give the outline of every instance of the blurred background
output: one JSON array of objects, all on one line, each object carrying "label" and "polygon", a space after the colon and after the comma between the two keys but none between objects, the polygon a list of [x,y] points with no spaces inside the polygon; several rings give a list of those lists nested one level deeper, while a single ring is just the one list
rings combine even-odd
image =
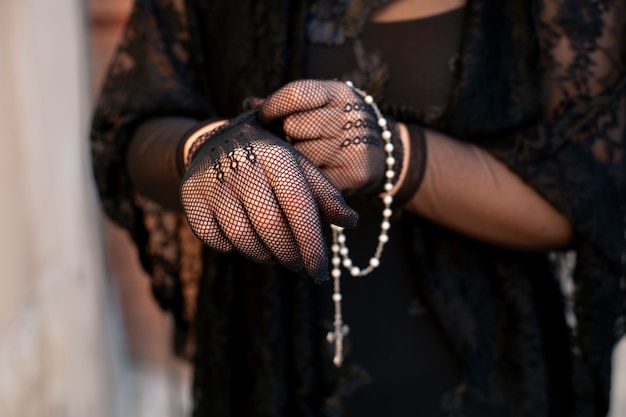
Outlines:
[{"label": "blurred background", "polygon": [[147,278],[138,265],[136,254],[125,233],[102,216],[91,174],[88,132],[92,109],[110,57],[114,50],[132,3],[127,0],[0,0],[0,266],[0,417],[72,417],[181,416],[189,414],[189,367],[171,355],[170,322],[151,299]]},{"label": "blurred background", "polygon": [[[191,372],[188,365],[172,357],[170,339],[171,323],[151,299],[147,279],[138,266],[136,254],[125,233],[102,216],[91,175],[88,136],[91,114],[103,76],[132,4],[132,0],[0,0],[0,266],[0,417],[176,417],[188,415]],[[615,355],[615,377],[611,417],[626,417],[626,343],[622,342]]]}]

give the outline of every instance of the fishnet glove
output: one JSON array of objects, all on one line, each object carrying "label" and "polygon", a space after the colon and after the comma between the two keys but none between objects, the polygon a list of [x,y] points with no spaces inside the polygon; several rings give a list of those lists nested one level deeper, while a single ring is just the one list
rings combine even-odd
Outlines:
[{"label": "fishnet glove", "polygon": [[320,216],[333,223],[353,227],[358,215],[345,204],[340,193],[321,173],[315,166],[287,143],[260,127],[255,112],[248,112],[222,126],[191,157],[189,167],[183,179],[181,190],[182,205],[189,224],[198,238],[214,249],[225,252],[236,249],[252,260],[265,263],[277,261],[294,271],[303,268],[318,281],[328,277],[328,256]]},{"label": "fishnet glove", "polygon": [[[258,99],[250,99],[249,105],[260,106],[259,111],[261,122],[268,125],[277,120],[282,119],[284,132],[292,142],[293,146],[313,162],[341,190],[349,194],[367,195],[381,193],[385,182],[386,162],[386,155],[380,127],[375,113],[370,105],[348,85],[339,81],[311,80],[300,80],[288,84],[274,93],[263,102]],[[394,122],[388,119],[389,129],[393,135],[395,166],[396,177],[400,172],[403,156],[402,144]]]}]

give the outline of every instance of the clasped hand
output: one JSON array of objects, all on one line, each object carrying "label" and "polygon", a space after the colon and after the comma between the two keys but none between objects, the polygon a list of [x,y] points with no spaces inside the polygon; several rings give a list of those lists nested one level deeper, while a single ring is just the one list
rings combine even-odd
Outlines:
[{"label": "clasped hand", "polygon": [[[289,83],[265,99],[251,99],[252,107],[258,107],[261,122],[268,126],[281,119],[284,132],[295,148],[319,167],[329,180],[346,194],[371,195],[383,192],[383,186],[386,180],[387,163],[387,155],[384,150],[385,143],[381,136],[381,128],[378,123],[378,118],[371,105],[365,102],[364,98],[344,82],[333,80],[300,80]],[[389,130],[394,133],[393,138],[396,173],[400,172],[403,149],[393,122],[389,121]]]},{"label": "clasped hand", "polygon": [[304,269],[318,281],[328,277],[328,258],[321,219],[346,227],[355,226],[358,215],[346,205],[338,189],[309,161],[285,141],[269,132],[258,124],[256,112],[248,112],[226,123],[197,150],[183,179],[181,190],[181,200],[186,217],[195,235],[212,248],[225,252],[235,249],[249,258],[259,262],[278,262],[293,270]]}]

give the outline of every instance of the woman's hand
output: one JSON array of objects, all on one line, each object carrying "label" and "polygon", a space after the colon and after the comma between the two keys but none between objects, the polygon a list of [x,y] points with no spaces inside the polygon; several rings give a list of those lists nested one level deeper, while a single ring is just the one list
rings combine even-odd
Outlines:
[{"label": "woman's hand", "polygon": [[186,217],[195,235],[212,248],[225,252],[236,249],[249,258],[259,262],[278,262],[294,270],[304,269],[318,281],[328,276],[328,256],[320,216],[335,224],[351,227],[356,224],[357,214],[346,205],[340,193],[313,164],[287,143],[261,127],[257,121],[256,112],[249,112],[223,125],[191,155],[191,162],[182,182],[181,199]]},{"label": "woman's hand", "polygon": [[[296,149],[309,159],[341,190],[349,194],[369,195],[381,193],[386,180],[387,164],[387,155],[384,148],[385,143],[381,135],[382,131],[378,118],[371,105],[351,87],[341,81],[301,80],[287,84],[263,101],[252,99],[251,106],[259,108],[259,116],[262,124],[269,125],[278,120],[282,120],[284,133]],[[393,139],[396,176],[399,175],[403,149],[395,123],[390,121],[388,128],[393,134]]]}]

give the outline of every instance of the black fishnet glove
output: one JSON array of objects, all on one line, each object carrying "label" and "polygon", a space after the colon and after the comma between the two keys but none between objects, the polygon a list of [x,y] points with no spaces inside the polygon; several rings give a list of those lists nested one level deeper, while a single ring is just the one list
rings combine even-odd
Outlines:
[{"label": "black fishnet glove", "polygon": [[232,120],[217,130],[191,157],[191,162],[182,182],[181,193],[182,205],[189,224],[197,237],[212,248],[225,252],[236,249],[249,258],[259,262],[277,261],[293,270],[303,268],[318,281],[328,276],[328,261],[320,214],[330,222],[347,227],[355,226],[357,214],[345,204],[340,193],[321,173],[315,166],[287,143],[260,127],[255,112],[249,112]]},{"label": "black fishnet glove", "polygon": [[[320,168],[333,184],[348,194],[368,195],[381,193],[385,182],[386,162],[387,157],[377,117],[371,106],[349,86],[339,81],[311,80],[300,80],[288,84],[274,93],[265,100],[250,99],[248,105],[260,106],[259,111],[261,122],[268,125],[282,118],[284,133],[292,140],[292,145]],[[396,124],[388,119],[389,130],[393,133],[392,139],[394,148],[396,178],[401,170],[403,150]]]}]

